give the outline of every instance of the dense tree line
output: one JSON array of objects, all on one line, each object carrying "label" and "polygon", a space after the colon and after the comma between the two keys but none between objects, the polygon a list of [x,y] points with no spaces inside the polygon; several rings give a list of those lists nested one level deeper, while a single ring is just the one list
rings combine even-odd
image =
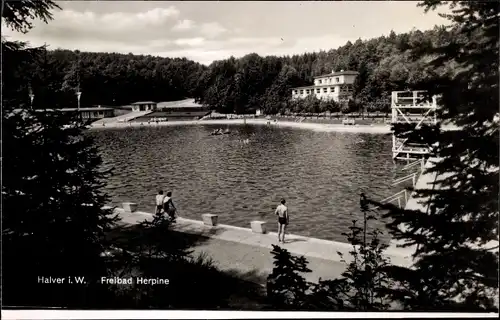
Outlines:
[{"label": "dense tree line", "polygon": [[[452,71],[452,63],[447,64],[437,69],[429,69],[426,62],[431,58],[425,55],[415,59],[413,49],[425,50],[442,46],[461,36],[455,29],[450,30],[437,26],[433,29],[424,32],[417,30],[400,34],[392,32],[388,35],[364,41],[359,39],[333,50],[279,57],[275,56],[262,57],[253,53],[237,59],[233,57],[213,63],[207,67],[184,58],[164,58],[140,55],[111,53],[94,53],[64,50],[49,50],[39,55],[36,61],[25,66],[28,71],[22,81],[26,92],[30,86],[35,96],[35,101],[48,101],[55,106],[67,107],[76,105],[75,91],[82,91],[81,101],[82,107],[96,104],[109,105],[122,105],[141,100],[165,101],[191,97],[219,112],[232,113],[252,112],[259,107],[269,114],[288,111],[292,112],[333,111],[387,111],[390,106],[390,93],[394,90],[404,90],[436,73],[443,74]],[[291,88],[312,84],[314,76],[331,72],[333,70],[354,70],[360,72],[354,86],[354,99],[349,105],[321,104],[313,99],[307,102],[290,102]],[[49,91],[58,96],[50,98],[45,92],[47,84],[54,86]]]},{"label": "dense tree line", "polygon": [[35,108],[41,108],[43,102],[56,107],[76,107],[76,92],[81,91],[81,106],[104,105],[124,105],[137,101],[160,101],[177,100],[193,96],[199,75],[206,67],[185,58],[164,58],[140,55],[111,53],[95,53],[74,51],[58,49],[59,50],[41,50],[33,61],[24,63],[24,69],[21,88],[17,86],[16,90],[22,90],[28,100],[28,91],[31,90],[35,96],[34,103]]},{"label": "dense tree line", "polygon": [[[390,91],[406,89],[436,73],[441,74],[449,73],[452,69],[451,62],[435,70],[429,70],[426,64],[430,57],[424,56],[414,59],[413,49],[425,50],[444,45],[461,36],[454,29],[450,30],[436,26],[435,28],[424,32],[417,30],[397,35],[394,31],[388,36],[383,36],[365,41],[359,39],[353,43],[349,42],[337,49],[312,53],[281,57],[271,56],[262,57],[254,53],[245,56],[239,59],[231,58],[213,63],[202,74],[196,94],[200,101],[220,111],[231,112],[253,111],[257,107],[263,108],[266,113],[289,112],[314,112],[349,110],[387,111],[390,106]],[[354,86],[354,100],[348,107],[335,104],[320,103],[314,99],[300,102],[290,102],[291,87],[311,85],[315,76],[332,72],[332,71],[353,70],[360,72]]]}]

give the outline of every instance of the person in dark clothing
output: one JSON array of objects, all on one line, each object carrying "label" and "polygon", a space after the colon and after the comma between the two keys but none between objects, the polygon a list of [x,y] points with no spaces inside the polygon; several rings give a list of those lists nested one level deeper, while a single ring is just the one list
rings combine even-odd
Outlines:
[{"label": "person in dark clothing", "polygon": [[169,218],[174,218],[176,213],[176,208],[172,200],[172,192],[168,191],[170,192],[167,192],[166,196],[163,200],[163,206],[164,212],[168,214],[171,217]]}]

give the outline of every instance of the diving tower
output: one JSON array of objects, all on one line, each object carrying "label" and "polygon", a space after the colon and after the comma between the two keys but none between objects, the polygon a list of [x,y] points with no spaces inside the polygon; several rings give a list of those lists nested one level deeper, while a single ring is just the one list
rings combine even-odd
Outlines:
[{"label": "diving tower", "polygon": [[[436,95],[430,100],[426,99],[426,91],[393,91],[391,99],[392,124],[406,124],[413,129],[417,129],[426,124],[428,125],[437,124],[437,110],[438,108]],[[427,158],[430,153],[430,146],[416,141],[412,141],[407,138],[403,138],[393,133],[392,156],[394,160],[405,160],[409,161]]]}]

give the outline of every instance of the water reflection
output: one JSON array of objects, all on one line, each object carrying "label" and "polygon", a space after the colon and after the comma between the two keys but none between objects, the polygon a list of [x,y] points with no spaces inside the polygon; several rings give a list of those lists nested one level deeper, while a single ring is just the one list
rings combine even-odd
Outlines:
[{"label": "water reflection", "polygon": [[345,240],[341,233],[346,231],[353,219],[360,217],[358,196],[361,191],[374,198],[383,198],[398,190],[390,187],[395,170],[390,154],[391,142],[387,136],[366,134],[323,132],[260,126],[228,126],[233,134],[216,136],[209,135],[216,126],[181,126],[107,130],[98,130],[89,132],[100,146],[105,164],[115,166],[115,171],[106,189],[115,204],[125,201],[136,201],[142,210],[153,210],[155,194],[159,188],[172,191],[180,216],[199,219],[202,213],[218,213],[220,223],[248,227],[251,220],[262,219],[272,222],[276,220],[273,210],[281,197],[286,198],[291,218],[290,232],[315,237],[340,241]]}]

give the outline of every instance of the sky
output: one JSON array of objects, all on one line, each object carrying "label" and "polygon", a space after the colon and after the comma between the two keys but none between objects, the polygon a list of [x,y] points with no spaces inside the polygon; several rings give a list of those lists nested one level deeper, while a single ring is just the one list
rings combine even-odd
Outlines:
[{"label": "sky", "polygon": [[2,27],[2,34],[12,40],[28,41],[33,46],[48,44],[50,49],[62,48],[71,50],[144,54],[167,57],[185,57],[204,64],[234,56],[240,57],[253,52],[262,55],[289,55],[315,51],[335,49],[349,41],[353,42],[360,38],[364,40],[389,34],[392,29],[397,33],[407,32],[413,29],[427,30],[437,25],[447,24],[447,20],[438,16],[436,11],[426,12],[413,1],[351,1],[321,2],[207,1],[79,1],[57,2],[62,9],[53,12],[53,20],[47,24],[35,20],[33,29],[25,35]]}]

